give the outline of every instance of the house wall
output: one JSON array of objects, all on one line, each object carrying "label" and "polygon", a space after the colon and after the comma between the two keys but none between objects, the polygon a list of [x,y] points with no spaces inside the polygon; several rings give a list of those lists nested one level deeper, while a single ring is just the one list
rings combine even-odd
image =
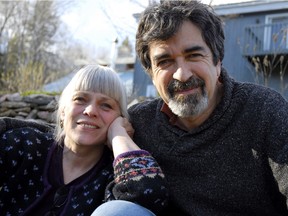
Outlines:
[{"label": "house wall", "polygon": [[133,87],[133,95],[138,96],[146,96],[147,92],[147,86],[152,85],[154,85],[153,84],[150,78],[146,72],[144,70],[138,58],[136,58],[136,61],[134,66],[134,70]]},{"label": "house wall", "polygon": [[[261,24],[265,24],[265,19],[266,15],[271,14],[283,13],[283,11],[277,11],[279,12],[274,12],[254,14],[249,14],[234,16],[227,17],[223,17],[224,25],[225,37],[225,54],[223,62],[223,66],[227,69],[228,73],[234,78],[239,81],[248,82],[253,82],[264,85],[263,79],[257,79],[255,70],[254,66],[250,63],[244,55],[243,50],[247,45],[244,40],[245,34],[245,27],[249,25]],[[280,92],[280,86],[279,75],[275,73],[271,77],[269,81],[269,87],[270,87]],[[286,91],[281,93],[288,99],[288,88]],[[285,79],[284,83],[288,83],[288,74],[285,74]]]},{"label": "house wall", "polygon": [[249,22],[251,25],[251,19],[247,17],[239,16],[231,18],[223,18],[224,23],[225,41],[224,48],[225,46],[225,52],[223,61],[223,65],[231,76],[237,80],[241,81],[245,81],[254,82],[253,72],[250,70],[253,70],[246,58],[242,56],[242,47],[246,45],[244,45],[244,28]]}]

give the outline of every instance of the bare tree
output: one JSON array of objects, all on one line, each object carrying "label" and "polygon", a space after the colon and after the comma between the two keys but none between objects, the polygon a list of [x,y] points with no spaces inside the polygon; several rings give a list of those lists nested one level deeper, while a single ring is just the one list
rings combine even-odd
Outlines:
[{"label": "bare tree", "polygon": [[9,21],[14,15],[16,4],[15,2],[8,5],[9,2],[4,1],[0,1],[0,38],[2,38],[4,29],[5,29]]},{"label": "bare tree", "polygon": [[[120,44],[129,37],[129,40],[130,46],[134,47],[133,43],[135,32],[136,34],[137,24],[136,20],[133,16],[133,14],[131,14],[130,18],[129,16],[121,17],[119,15],[115,15],[115,13],[113,13],[113,7],[115,7],[115,4],[108,1],[102,1],[100,5],[102,12],[105,16],[107,20],[107,21],[112,27],[115,31],[119,40]],[[129,3],[144,9],[148,4],[152,2],[151,0],[130,0],[130,2]],[[130,21],[134,19],[134,23]],[[134,50],[130,51],[134,53]],[[127,20],[130,19],[131,17],[131,20]]]},{"label": "bare tree", "polygon": [[[60,15],[74,2],[73,0],[57,1],[45,1],[37,0],[35,1],[12,1],[0,2],[3,10],[0,13],[0,22],[0,35],[9,32],[5,49],[5,50],[0,57],[1,64],[0,73],[1,90],[18,91],[23,91],[31,89],[39,89],[47,79],[50,74],[58,70],[62,70],[63,66],[68,68],[65,62],[58,58],[53,50],[59,41],[59,32],[61,24]],[[3,41],[0,41],[0,45],[3,45]]]},{"label": "bare tree", "polygon": [[[288,84],[285,84],[284,78],[285,74],[288,69],[288,56],[283,50],[283,41],[285,47],[287,31],[287,27],[284,26],[279,32],[273,33],[272,37],[273,39],[271,47],[272,47],[269,54],[261,55],[254,54],[251,58],[251,63],[254,65],[253,72],[255,71],[255,76],[256,82],[262,83],[262,81],[265,86],[269,86],[269,82],[272,75],[279,76],[279,87],[282,94],[288,89]],[[246,47],[250,47],[251,45],[247,43]],[[257,46],[252,49],[257,49]],[[258,79],[262,77],[262,80]]]}]

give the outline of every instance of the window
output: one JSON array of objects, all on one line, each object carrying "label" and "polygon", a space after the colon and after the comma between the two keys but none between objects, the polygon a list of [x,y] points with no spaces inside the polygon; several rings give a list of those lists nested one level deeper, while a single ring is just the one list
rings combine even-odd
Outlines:
[{"label": "window", "polygon": [[288,13],[287,13],[282,14],[266,15],[264,34],[264,40],[263,49],[266,50],[270,50],[277,51],[285,49],[288,49]]}]

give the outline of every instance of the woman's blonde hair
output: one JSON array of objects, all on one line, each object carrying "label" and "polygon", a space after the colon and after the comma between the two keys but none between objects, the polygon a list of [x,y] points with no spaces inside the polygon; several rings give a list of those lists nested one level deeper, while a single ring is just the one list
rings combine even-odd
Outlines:
[{"label": "woman's blonde hair", "polygon": [[118,102],[122,116],[128,118],[127,105],[127,98],[125,89],[117,73],[113,70],[111,68],[98,65],[86,65],[76,72],[76,73],[69,83],[64,89],[59,99],[57,112],[56,113],[56,119],[55,138],[57,142],[64,136],[64,132],[61,124],[61,114],[64,109],[65,105],[68,104],[67,102],[71,101],[71,98],[74,91],[89,91],[97,93],[101,93],[106,95],[112,98]]}]

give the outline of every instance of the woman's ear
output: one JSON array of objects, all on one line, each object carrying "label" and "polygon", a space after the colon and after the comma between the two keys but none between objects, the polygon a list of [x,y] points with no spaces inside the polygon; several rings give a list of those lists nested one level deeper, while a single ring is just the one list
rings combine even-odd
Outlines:
[{"label": "woman's ear", "polygon": [[65,110],[64,112],[65,108],[64,106],[61,110],[60,119],[63,120],[65,116]]},{"label": "woman's ear", "polygon": [[63,130],[64,121],[65,113],[63,108],[62,111],[60,113],[60,126]]}]

